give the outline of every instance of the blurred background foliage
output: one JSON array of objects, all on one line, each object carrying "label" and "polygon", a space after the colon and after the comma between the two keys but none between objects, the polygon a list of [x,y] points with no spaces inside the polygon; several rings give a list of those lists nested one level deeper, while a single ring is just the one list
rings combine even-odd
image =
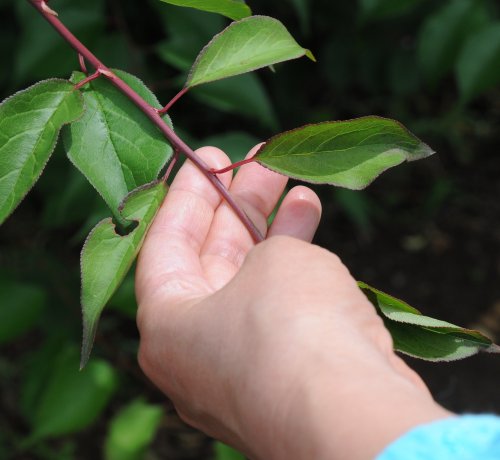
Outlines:
[{"label": "blurred background foliage", "polygon": [[[439,152],[434,158],[392,170],[366,191],[356,192],[318,188],[324,207],[324,218],[316,242],[339,253],[358,278],[405,299],[429,314],[466,326],[477,326],[498,340],[500,336],[500,180],[500,5],[497,0],[360,0],[351,2],[324,0],[247,0],[255,13],[278,17],[302,45],[312,49],[318,59],[317,65],[304,60],[277,65],[275,73],[267,70],[211,84],[193,91],[171,111],[176,130],[193,146],[216,145],[237,161],[251,146],[277,132],[307,123],[376,114],[398,119]],[[93,357],[84,372],[77,372],[81,319],[79,301],[79,252],[86,234],[107,211],[101,199],[68,161],[59,146],[41,179],[26,200],[0,230],[0,459],[237,459],[240,455],[181,424],[166,399],[144,378],[136,363],[138,340],[134,319],[136,310],[132,275],[128,277],[101,321]],[[107,64],[137,74],[165,103],[179,90],[198,51],[229,22],[220,16],[166,5],[156,0],[143,1],[125,0],[51,0],[51,5],[73,32]],[[0,0],[0,99],[43,78],[68,77],[79,65],[74,53],[24,0]],[[498,358],[482,356],[459,363],[434,365],[411,361],[426,380],[437,399],[452,410],[500,412]]]}]

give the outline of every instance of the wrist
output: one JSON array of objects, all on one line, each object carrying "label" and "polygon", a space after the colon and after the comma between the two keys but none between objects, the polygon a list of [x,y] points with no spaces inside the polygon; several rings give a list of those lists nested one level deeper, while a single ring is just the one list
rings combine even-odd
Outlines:
[{"label": "wrist", "polygon": [[[361,460],[374,458],[378,454],[388,445],[414,427],[454,415],[437,404],[428,393],[396,373],[365,370],[357,375],[353,372],[340,378],[336,375],[314,376],[297,387],[289,399],[290,405],[280,412],[280,421],[276,417],[274,426],[269,426],[263,419],[259,435],[253,445],[255,449],[253,459],[279,460],[284,459],[309,459],[324,460],[340,459]],[[270,416],[269,423],[274,419]]]}]

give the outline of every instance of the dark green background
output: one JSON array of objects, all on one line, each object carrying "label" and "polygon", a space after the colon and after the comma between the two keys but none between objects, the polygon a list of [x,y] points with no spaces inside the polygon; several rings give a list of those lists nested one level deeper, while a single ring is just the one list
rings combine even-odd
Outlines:
[{"label": "dark green background", "polygon": [[[195,91],[176,105],[171,113],[176,130],[193,146],[211,144],[224,148],[236,160],[254,144],[280,131],[315,121],[345,119],[372,114],[398,119],[438,152],[434,157],[414,164],[406,164],[385,174],[365,192],[354,192],[318,187],[325,214],[316,242],[340,254],[357,278],[402,298],[428,314],[464,326],[478,326],[500,341],[500,159],[500,46],[492,51],[491,65],[479,69],[476,56],[492,44],[479,42],[481,33],[500,24],[499,4],[494,0],[361,0],[352,2],[325,0],[247,1],[255,13],[273,16],[283,21],[302,46],[312,49],[319,63],[303,60],[277,65],[275,74],[266,69],[256,74],[215,83]],[[79,252],[86,234],[107,211],[96,193],[69,164],[62,149],[57,149],[41,180],[0,230],[0,459],[80,459],[101,458],[110,422],[119,410],[141,395],[164,412],[147,458],[202,459],[213,456],[212,442],[178,422],[169,403],[144,379],[136,363],[137,335],[134,320],[133,279],[129,278],[104,315],[99,330],[93,359],[113,374],[105,379],[110,396],[98,404],[99,387],[76,384],[77,352],[80,336],[79,283]],[[166,103],[180,88],[191,63],[203,45],[229,22],[218,16],[165,5],[159,1],[113,0],[54,0],[50,3],[64,21],[105,63],[135,73]],[[67,75],[79,66],[75,55],[24,0],[0,0],[0,99],[41,79]],[[458,363],[428,364],[411,360],[429,384],[437,400],[456,411],[486,411],[500,413],[499,357],[482,355]],[[26,444],[31,434],[49,422],[65,425],[72,433]],[[63,407],[74,404],[75,412],[61,421],[61,401],[46,395],[49,391],[67,399]],[[482,72],[471,90],[463,90],[463,75],[478,70]],[[95,420],[70,430],[73,422],[87,418]],[[466,52],[476,39],[477,52]],[[69,385],[75,392],[63,391]]]}]

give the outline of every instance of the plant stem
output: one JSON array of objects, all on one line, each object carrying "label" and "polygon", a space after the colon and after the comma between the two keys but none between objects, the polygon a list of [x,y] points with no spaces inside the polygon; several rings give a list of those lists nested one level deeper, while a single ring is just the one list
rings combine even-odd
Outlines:
[{"label": "plant stem", "polygon": [[159,114],[163,114],[168,112],[171,107],[190,89],[188,87],[184,87],[183,89],[179,91],[165,107],[159,110],[158,111]]},{"label": "plant stem", "polygon": [[75,83],[74,88],[78,90],[79,89],[84,86],[88,83],[96,79],[101,76],[101,73],[98,69],[95,73],[87,77],[76,84]]},{"label": "plant stem", "polygon": [[106,77],[116,87],[132,101],[160,130],[164,136],[176,150],[185,155],[202,173],[212,184],[227,203],[250,233],[255,242],[263,241],[264,237],[244,211],[236,202],[216,175],[211,172],[207,164],[187,145],[174,132],[163,120],[156,109],[151,106],[143,99],[128,85],[117,76],[80,42],[57,17],[57,13],[50,9],[44,0],[28,0],[40,13],[73,48],[100,73]]},{"label": "plant stem", "polygon": [[235,169],[246,164],[256,161],[255,157],[251,157],[234,163],[229,166],[226,167],[221,169],[216,169],[212,168],[211,171],[214,174],[221,174]]}]

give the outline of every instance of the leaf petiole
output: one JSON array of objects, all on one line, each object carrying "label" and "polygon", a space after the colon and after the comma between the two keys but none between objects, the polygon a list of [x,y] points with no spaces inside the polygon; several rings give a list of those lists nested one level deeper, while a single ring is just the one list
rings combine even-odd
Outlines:
[{"label": "leaf petiole", "polygon": [[218,170],[213,168],[210,169],[210,172],[214,174],[222,174],[235,169],[246,164],[253,162],[256,160],[254,156],[251,157],[234,163],[224,168]]},{"label": "leaf petiole", "polygon": [[168,112],[173,105],[189,90],[189,87],[184,87],[183,89],[176,94],[166,106],[161,109],[157,110],[158,115],[162,115]]}]

